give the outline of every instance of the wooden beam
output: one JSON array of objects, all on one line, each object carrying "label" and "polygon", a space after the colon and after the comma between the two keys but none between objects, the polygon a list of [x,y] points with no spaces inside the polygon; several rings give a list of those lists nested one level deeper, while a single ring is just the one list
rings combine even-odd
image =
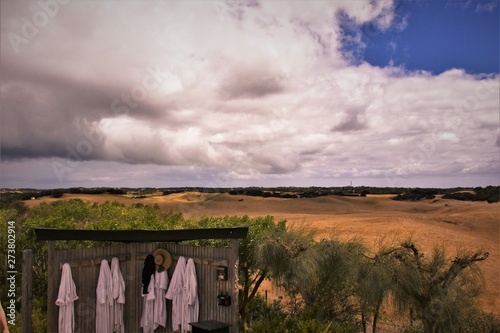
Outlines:
[{"label": "wooden beam", "polygon": [[248,232],[248,227],[236,227],[232,228],[217,228],[195,229],[167,230],[87,230],[65,229],[41,228],[34,228],[37,239],[50,241],[59,240],[84,240],[101,241],[124,242],[128,243],[137,242],[175,242],[206,239],[241,239],[246,237]]}]

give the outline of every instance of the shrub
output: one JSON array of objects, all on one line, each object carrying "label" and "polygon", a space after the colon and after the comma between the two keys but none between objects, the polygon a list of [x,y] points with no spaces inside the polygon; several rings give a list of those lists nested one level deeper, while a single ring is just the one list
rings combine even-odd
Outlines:
[{"label": "shrub", "polygon": [[474,193],[468,192],[456,192],[444,195],[443,198],[448,199],[452,199],[466,201],[487,201],[488,203],[492,203],[499,202],[500,192],[500,186],[487,186],[486,188],[478,187],[474,189]]},{"label": "shrub", "polygon": [[435,194],[437,194],[437,190],[433,189],[422,189],[416,188],[418,189],[413,189],[409,191],[401,193],[391,199],[396,200],[404,201],[408,200],[413,201],[418,201],[422,199],[433,199],[435,198]]},{"label": "shrub", "polygon": [[254,299],[251,310],[254,318],[249,331],[256,333],[294,333],[298,332],[303,333],[355,333],[359,331],[359,327],[354,324],[345,322],[343,323],[317,319],[313,311],[305,311],[299,315],[285,313],[280,302],[276,301],[268,305],[261,297]]}]

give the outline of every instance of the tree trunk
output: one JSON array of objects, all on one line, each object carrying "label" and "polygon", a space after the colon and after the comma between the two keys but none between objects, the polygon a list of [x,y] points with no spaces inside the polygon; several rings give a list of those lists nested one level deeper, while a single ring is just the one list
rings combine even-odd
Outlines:
[{"label": "tree trunk", "polygon": [[248,329],[247,321],[248,315],[248,310],[249,306],[248,302],[250,283],[250,277],[248,273],[248,270],[244,269],[242,269],[243,272],[245,276],[243,289],[241,292],[241,298],[240,296],[241,301],[239,305],[240,306],[239,310],[240,322],[242,323],[243,333],[246,333]]},{"label": "tree trunk", "polygon": [[424,321],[423,323],[424,329],[424,333],[435,333],[434,330],[435,323],[432,323]]},{"label": "tree trunk", "polygon": [[366,333],[366,320],[364,310],[361,311],[361,315],[362,323],[363,333]]},{"label": "tree trunk", "polygon": [[241,302],[239,311],[240,315],[240,320],[243,325],[243,333],[248,332],[248,315],[250,302],[254,298],[257,293],[260,286],[265,279],[267,273],[266,269],[257,275],[256,280],[254,280],[255,283],[251,292],[250,291],[251,286],[250,277],[247,277],[244,288],[242,298],[242,302]]},{"label": "tree trunk", "polygon": [[379,299],[378,301],[374,312],[373,325],[372,333],[376,333],[376,329],[377,325],[378,317],[382,303],[382,299]]},{"label": "tree trunk", "polygon": [[424,330],[424,333],[435,333],[436,321],[435,316],[432,314],[431,314],[424,312],[424,316],[422,321]]}]

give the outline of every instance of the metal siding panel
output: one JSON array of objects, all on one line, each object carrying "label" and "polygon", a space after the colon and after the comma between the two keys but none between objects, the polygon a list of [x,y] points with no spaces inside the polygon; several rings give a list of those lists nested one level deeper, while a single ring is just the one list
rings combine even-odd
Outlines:
[{"label": "metal siding panel", "polygon": [[[199,321],[212,319],[227,323],[232,323],[231,307],[219,306],[217,296],[220,292],[226,292],[230,294],[233,287],[231,269],[234,258],[231,257],[231,248],[216,248],[200,247],[178,244],[131,243],[129,244],[71,250],[65,250],[55,251],[52,270],[49,266],[49,283],[56,297],[60,279],[60,263],[67,261],[72,262],[72,271],[78,294],[80,298],[75,304],[76,333],[83,333],[95,332],[95,313],[96,289],[101,260],[105,258],[110,261],[113,256],[119,256],[130,255],[129,260],[120,260],[120,268],[126,284],[125,294],[124,317],[126,332],[140,332],[140,320],[142,313],[143,302],[141,295],[142,271],[144,256],[158,248],[165,248],[174,256],[182,255],[187,259],[191,258],[195,259],[200,307]],[[216,277],[216,260],[227,260],[230,280],[219,282]],[[171,322],[171,301],[167,300],[167,328],[159,328],[154,332],[163,333],[172,333]],[[57,308],[50,321],[55,328],[53,332],[57,333]],[[176,264],[176,260],[168,270],[169,279],[172,275]],[[85,260],[86,266],[81,266],[74,262]],[[94,265],[88,265],[90,258],[94,258]],[[232,328],[232,332],[237,332],[237,328]],[[237,301],[232,297],[233,302]]]}]

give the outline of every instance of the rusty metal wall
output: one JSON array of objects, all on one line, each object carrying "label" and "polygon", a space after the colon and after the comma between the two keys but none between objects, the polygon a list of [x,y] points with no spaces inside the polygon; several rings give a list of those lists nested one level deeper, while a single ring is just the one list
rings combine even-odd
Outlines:
[{"label": "rusty metal wall", "polygon": [[[145,257],[158,248],[164,248],[173,256],[173,262],[167,273],[171,279],[179,256],[183,256],[188,259],[193,257],[197,274],[198,292],[200,303],[199,321],[208,320],[215,320],[230,324],[232,333],[238,332],[237,309],[237,271],[233,268],[237,267],[237,250],[229,248],[201,247],[168,243],[164,244],[140,243],[55,251],[49,243],[49,273],[48,280],[49,284],[48,307],[48,333],[57,333],[58,308],[55,304],[61,277],[61,268],[64,263],[70,264],[79,299],[75,303],[75,333],[90,333],[95,331],[96,290],[101,260],[106,259],[110,264],[113,257],[117,257],[120,262],[120,269],[124,278],[126,286],[124,312],[125,329],[127,333],[143,332],[140,326],[143,304],[143,300],[141,296],[141,276]],[[166,299],[167,309],[167,328],[160,327],[154,332],[163,333],[171,333],[171,301]],[[217,281],[216,266],[228,266],[229,279],[225,281]],[[232,295],[232,306],[219,306],[217,296],[222,292]],[[237,240],[232,246],[237,246]]]}]

